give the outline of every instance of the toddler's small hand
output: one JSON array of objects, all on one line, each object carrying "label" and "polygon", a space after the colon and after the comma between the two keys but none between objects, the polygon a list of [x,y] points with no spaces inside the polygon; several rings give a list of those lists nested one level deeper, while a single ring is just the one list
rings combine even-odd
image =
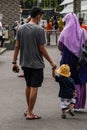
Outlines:
[{"label": "toddler's small hand", "polygon": [[78,96],[77,95],[76,90],[73,94],[74,98]]}]

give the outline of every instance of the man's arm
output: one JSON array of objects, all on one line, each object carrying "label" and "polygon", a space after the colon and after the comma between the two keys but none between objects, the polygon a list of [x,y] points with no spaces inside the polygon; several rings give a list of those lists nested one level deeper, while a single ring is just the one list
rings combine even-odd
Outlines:
[{"label": "man's arm", "polygon": [[47,59],[50,64],[51,64],[52,68],[56,68],[56,64],[53,62],[48,53],[44,45],[40,45],[39,48],[44,57]]},{"label": "man's arm", "polygon": [[16,40],[14,53],[13,60],[12,65],[13,63],[13,71],[16,72],[18,71],[19,73],[19,68],[17,64],[17,59],[19,52],[20,46],[20,42]]},{"label": "man's arm", "polygon": [[16,40],[14,53],[13,60],[13,62],[16,62],[17,60],[18,55],[20,47],[20,42]]}]

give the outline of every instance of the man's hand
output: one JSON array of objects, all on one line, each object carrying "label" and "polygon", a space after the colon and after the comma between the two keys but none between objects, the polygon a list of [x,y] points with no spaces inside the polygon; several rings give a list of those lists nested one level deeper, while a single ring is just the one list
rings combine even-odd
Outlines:
[{"label": "man's hand", "polygon": [[14,73],[19,73],[19,69],[20,70],[18,66],[19,65],[14,64],[12,70]]},{"label": "man's hand", "polygon": [[52,69],[56,69],[57,65],[56,64],[52,62],[51,65],[52,65]]}]

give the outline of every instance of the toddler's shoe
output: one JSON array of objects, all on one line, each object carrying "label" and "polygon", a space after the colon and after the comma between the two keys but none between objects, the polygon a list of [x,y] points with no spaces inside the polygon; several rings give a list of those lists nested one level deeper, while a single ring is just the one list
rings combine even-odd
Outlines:
[{"label": "toddler's shoe", "polygon": [[72,116],[75,116],[74,112],[71,110],[69,110],[69,114]]},{"label": "toddler's shoe", "polygon": [[81,110],[79,109],[74,109],[74,112],[79,112]]},{"label": "toddler's shoe", "polygon": [[66,115],[64,114],[60,116],[64,119],[66,119]]}]

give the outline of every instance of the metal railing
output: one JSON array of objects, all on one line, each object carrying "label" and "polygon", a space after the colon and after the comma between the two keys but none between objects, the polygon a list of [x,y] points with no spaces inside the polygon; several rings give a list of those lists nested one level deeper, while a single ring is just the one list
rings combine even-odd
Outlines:
[{"label": "metal railing", "polygon": [[58,35],[59,37],[59,32],[56,30],[51,30],[47,31],[45,30],[46,43],[48,45],[57,45]]}]

